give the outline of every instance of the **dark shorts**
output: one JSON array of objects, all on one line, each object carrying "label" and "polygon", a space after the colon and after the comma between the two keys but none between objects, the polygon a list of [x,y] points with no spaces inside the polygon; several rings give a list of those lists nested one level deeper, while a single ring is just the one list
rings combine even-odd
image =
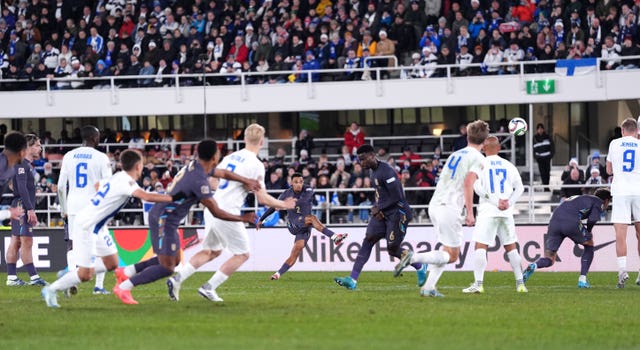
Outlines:
[{"label": "dark shorts", "polygon": [[[18,220],[11,220],[11,229],[12,235],[16,236],[27,237],[33,237],[33,228],[28,222],[28,217],[25,209],[24,215]],[[18,207],[18,206],[22,207],[22,203],[19,199],[17,202],[15,200],[12,204],[12,207]]]},{"label": "dark shorts", "polygon": [[306,245],[306,243],[309,239],[311,235],[311,227],[295,228],[290,227],[289,230],[290,233],[295,236],[294,242],[300,240],[304,240]]},{"label": "dark shorts", "polygon": [[555,221],[550,223],[545,244],[545,250],[558,251],[564,239],[567,238],[571,239],[574,243],[583,245],[585,242],[592,239],[592,234],[583,232],[581,225],[577,225],[575,221]]},{"label": "dark shorts", "polygon": [[171,256],[175,256],[179,254],[180,250],[180,240],[177,227],[165,227],[165,220],[166,216],[154,217],[150,214],[149,219],[150,224],[149,226],[151,239],[154,252],[156,255]]},{"label": "dark shorts", "polygon": [[406,234],[407,225],[410,219],[407,215],[404,210],[393,210],[395,211],[385,213],[384,219],[380,220],[374,217],[371,217],[366,229],[366,238],[372,241],[377,241],[383,238],[386,239],[387,245],[388,248],[399,247],[403,241]]}]

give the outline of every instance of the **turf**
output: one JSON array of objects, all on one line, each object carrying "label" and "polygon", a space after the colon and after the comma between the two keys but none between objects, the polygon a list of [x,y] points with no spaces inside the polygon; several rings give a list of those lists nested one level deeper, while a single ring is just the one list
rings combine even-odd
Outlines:
[{"label": "turf", "polygon": [[[113,295],[91,295],[92,283],[81,286],[79,294],[69,299],[59,296],[60,309],[48,309],[40,297],[40,287],[0,287],[0,349],[191,349],[207,347],[213,349],[445,349],[453,348],[478,349],[506,348],[511,349],[624,349],[640,347],[637,332],[640,322],[636,313],[640,299],[640,286],[634,285],[635,273],[623,291],[615,288],[616,273],[591,273],[590,278],[593,288],[589,290],[577,290],[577,273],[536,273],[529,282],[529,294],[516,294],[512,274],[507,272],[488,272],[485,279],[486,294],[480,295],[465,295],[460,292],[472,279],[471,272],[445,272],[439,285],[446,298],[438,299],[419,297],[414,272],[405,272],[404,276],[394,280],[390,273],[366,272],[361,275],[358,291],[349,291],[333,283],[332,278],[346,273],[312,272],[289,272],[278,281],[269,281],[270,273],[238,273],[217,291],[225,300],[223,304],[208,302],[197,294],[197,289],[211,274],[198,273],[183,285],[180,303],[168,301],[164,281],[137,288],[133,293],[140,305],[124,305]],[[113,287],[113,276],[108,275],[106,287]],[[44,274],[45,278],[52,282],[53,274]]]}]

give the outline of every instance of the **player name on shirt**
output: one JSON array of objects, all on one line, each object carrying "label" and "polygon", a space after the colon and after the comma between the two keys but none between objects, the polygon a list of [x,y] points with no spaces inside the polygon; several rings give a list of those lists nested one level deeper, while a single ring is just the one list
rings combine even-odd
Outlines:
[{"label": "player name on shirt", "polygon": [[623,142],[619,145],[622,147],[633,147],[637,148],[638,147],[638,143],[632,142]]},{"label": "player name on shirt", "polygon": [[74,154],[73,157],[75,159],[92,159],[92,155],[90,154]]}]

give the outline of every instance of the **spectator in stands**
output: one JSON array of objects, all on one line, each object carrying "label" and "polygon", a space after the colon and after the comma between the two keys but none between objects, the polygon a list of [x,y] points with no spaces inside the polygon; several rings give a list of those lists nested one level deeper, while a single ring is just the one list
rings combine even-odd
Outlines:
[{"label": "spectator in stands", "polygon": [[613,37],[609,35],[605,37],[604,45],[603,45],[601,53],[602,61],[602,69],[611,70],[616,69],[620,64],[620,58],[621,48],[619,44],[615,43]]},{"label": "spectator in stands", "polygon": [[565,185],[584,185],[584,179],[580,176],[582,176],[581,171],[576,167],[574,167],[569,170],[569,176],[563,180],[563,186],[561,190],[562,194],[562,200],[565,200],[573,196],[581,195],[583,188],[581,187],[565,187]]},{"label": "spectator in stands", "polygon": [[136,149],[141,151],[142,152],[144,151],[146,146],[145,144],[145,140],[141,135],[140,131],[135,129],[132,133],[132,138],[128,141],[128,145],[130,149]]},{"label": "spectator in stands", "polygon": [[379,147],[377,152],[376,154],[376,158],[383,162],[387,160],[390,156],[386,147]]},{"label": "spectator in stands", "polygon": [[330,181],[331,187],[336,188],[340,186],[338,185],[343,185],[347,187],[350,181],[351,174],[345,170],[345,163],[343,159],[338,159],[336,162],[336,169],[330,177]]},{"label": "spectator in stands", "polygon": [[422,158],[420,155],[413,152],[410,146],[406,146],[404,147],[403,148],[403,152],[398,159],[398,162],[402,163],[406,161],[409,161],[409,165],[411,173],[415,172],[418,168],[421,162]]},{"label": "spectator in stands", "polygon": [[[554,144],[552,139],[546,132],[543,124],[539,123],[536,127],[536,134],[533,136],[534,140],[533,150],[535,159],[538,164],[539,171],[541,178],[542,185],[548,185],[550,176],[551,165],[551,160],[553,157],[555,150]],[[550,191],[546,186],[544,191]],[[577,167],[577,159],[575,163]]]},{"label": "spectator in stands", "polygon": [[349,152],[354,155],[355,155],[358,147],[362,146],[365,142],[365,135],[358,123],[354,121],[351,124],[349,128],[344,135],[344,145],[348,147]]},{"label": "spectator in stands", "polygon": [[[602,174],[597,166],[594,166],[589,169],[590,176],[586,179],[585,184],[588,185],[602,185],[607,183],[607,181],[602,178],[601,174]],[[592,194],[596,191],[598,187],[585,187],[583,191],[586,194]]]},{"label": "spectator in stands", "polygon": [[349,170],[351,169],[353,162],[354,164],[357,160],[357,156],[352,153],[348,145],[343,145],[342,149],[341,158],[338,158],[344,161],[346,169]]},{"label": "spectator in stands", "polygon": [[459,130],[460,136],[454,140],[453,149],[454,152],[461,149],[465,148],[467,145],[467,123],[463,123],[459,125]]},{"label": "spectator in stands", "polygon": [[301,129],[299,133],[298,138],[295,143],[296,155],[300,158],[301,150],[307,150],[307,155],[311,155],[314,147],[313,137],[309,133],[306,129]]},{"label": "spectator in stands", "polygon": [[604,180],[604,184],[608,182],[608,177],[609,177],[606,171],[605,165],[601,163],[600,152],[596,150],[592,154],[590,158],[589,166],[587,166],[584,172],[584,174],[589,174],[590,172],[593,168],[597,168],[599,170],[599,174],[602,178]]},{"label": "spectator in stands", "polygon": [[561,181],[565,182],[564,181],[570,178],[571,174],[571,173],[574,169],[577,170],[578,174],[578,179],[584,182],[585,176],[585,174],[583,170],[579,169],[577,158],[571,158],[568,164],[564,169],[562,174],[561,175]]}]

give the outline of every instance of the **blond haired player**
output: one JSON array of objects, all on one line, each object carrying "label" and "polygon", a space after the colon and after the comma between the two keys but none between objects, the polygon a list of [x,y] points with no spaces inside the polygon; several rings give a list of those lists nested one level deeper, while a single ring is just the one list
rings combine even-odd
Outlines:
[{"label": "blond haired player", "polygon": [[[175,275],[167,280],[168,292],[171,299],[178,301],[181,284],[194,273],[198,268],[219,256],[224,248],[228,249],[233,255],[218,270],[209,280],[198,289],[199,294],[209,300],[216,302],[223,302],[215,290],[223,283],[245,262],[249,259],[250,251],[250,242],[244,223],[225,221],[205,212],[205,228],[206,236],[203,242],[201,251],[192,257],[188,263]],[[255,192],[258,202],[264,205],[279,209],[291,209],[295,207],[295,199],[278,200],[267,193],[264,185],[265,169],[257,155],[264,142],[265,129],[258,124],[251,124],[245,130],[244,139],[246,147],[227,156],[219,163],[218,168],[224,169],[250,179],[258,180],[261,186],[260,190]],[[236,215],[240,215],[242,207],[249,192],[241,183],[225,180],[219,184],[214,196],[221,209]]]},{"label": "blond haired player", "polygon": [[[637,121],[632,118],[627,118],[621,124],[622,137],[611,141],[607,155],[606,168],[608,174],[614,176],[611,185],[611,194],[613,198],[611,219],[616,235],[616,249],[618,269],[618,275],[617,288],[624,288],[625,284],[629,277],[626,267],[627,246],[626,242],[628,225],[634,223],[637,233],[640,228],[640,189],[638,185],[640,181],[640,142],[637,137],[638,131]],[[636,283],[640,282],[640,277]]]},{"label": "blond haired player", "polygon": [[463,240],[462,222],[463,224],[463,209],[466,208],[466,216],[464,220],[468,226],[473,226],[475,222],[473,211],[473,187],[476,175],[471,173],[472,169],[481,167],[484,157],[481,153],[482,146],[489,133],[489,127],[486,122],[478,120],[467,125],[467,147],[452,153],[445,163],[433,196],[429,204],[429,214],[437,234],[437,241],[442,244],[440,250],[416,254],[409,250],[404,252],[400,262],[395,266],[395,274],[399,274],[408,264],[419,263],[431,264],[426,284],[420,290],[421,295],[427,297],[444,297],[441,293],[437,291],[436,285],[444,270],[446,264],[455,262],[458,258]]}]

